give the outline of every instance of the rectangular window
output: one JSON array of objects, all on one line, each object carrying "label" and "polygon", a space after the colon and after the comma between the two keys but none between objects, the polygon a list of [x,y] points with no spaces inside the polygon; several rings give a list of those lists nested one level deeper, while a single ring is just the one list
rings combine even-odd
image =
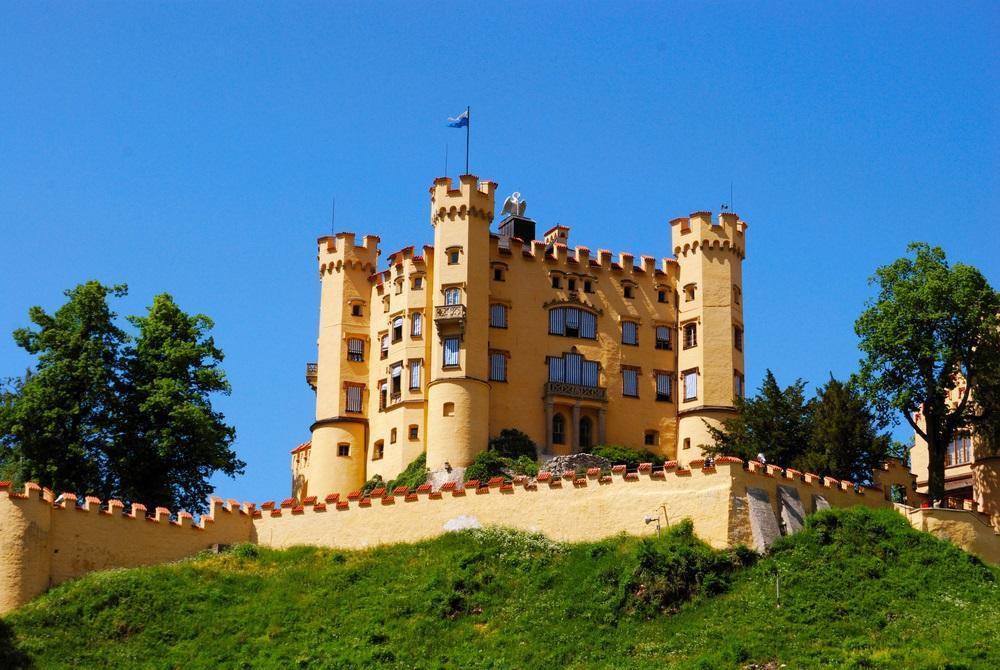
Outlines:
[{"label": "rectangular window", "polygon": [[623,321],[621,325],[622,329],[622,343],[629,345],[638,345],[638,323],[631,321]]},{"label": "rectangular window", "polygon": [[667,296],[667,292],[664,290],[659,290],[657,294],[658,296],[658,302],[663,303],[669,302],[668,301]]},{"label": "rectangular window", "polygon": [[364,353],[365,345],[364,340],[357,338],[348,339],[348,353],[347,357],[349,361],[362,362],[364,361]]},{"label": "rectangular window", "polygon": [[571,337],[580,337],[580,311],[576,309],[568,308],[565,311],[565,335]]},{"label": "rectangular window", "polygon": [[490,306],[490,326],[496,328],[507,328],[507,305],[495,303]]},{"label": "rectangular window", "polygon": [[410,377],[409,388],[412,390],[419,390],[421,385],[422,361],[418,359],[410,361]]},{"label": "rectangular window", "polygon": [[391,444],[395,444],[397,440],[397,429],[393,427],[390,431],[390,442]]},{"label": "rectangular window", "polygon": [[656,386],[656,401],[672,402],[672,396],[673,378],[669,372],[655,372]]},{"label": "rectangular window", "polygon": [[416,337],[422,337],[422,313],[418,312],[414,312],[411,316],[411,336]]},{"label": "rectangular window", "polygon": [[446,305],[455,305],[460,304],[461,298],[461,290],[456,287],[446,288],[444,292]]},{"label": "rectangular window", "polygon": [[689,371],[684,373],[684,400],[688,401],[697,399],[698,375],[697,371]]},{"label": "rectangular window", "polygon": [[565,382],[580,385],[582,380],[582,363],[583,359],[581,355],[577,354],[564,354],[565,366]]},{"label": "rectangular window", "polygon": [[697,346],[697,325],[694,323],[684,325],[684,349],[692,348]]},{"label": "rectangular window", "polygon": [[947,447],[945,458],[945,466],[951,466],[969,463],[972,461],[973,451],[971,437],[969,433],[959,433],[953,439]]},{"label": "rectangular window", "polygon": [[389,335],[384,333],[381,337],[380,352],[380,358],[385,360],[388,356],[389,344]]},{"label": "rectangular window", "polygon": [[599,366],[597,362],[584,360],[582,370],[582,385],[589,387],[597,387],[599,383]]},{"label": "rectangular window", "polygon": [[562,308],[555,308],[549,311],[549,334],[562,335],[564,334],[564,314],[565,310]]},{"label": "rectangular window", "polygon": [[459,364],[459,344],[460,342],[458,337],[448,337],[443,340],[444,359],[443,364],[444,367],[457,367]]},{"label": "rectangular window", "polygon": [[418,276],[412,279],[412,283],[411,285],[413,290],[422,290],[422,277]]},{"label": "rectangular window", "polygon": [[734,346],[737,351],[743,351],[743,329],[739,326],[734,326]]},{"label": "rectangular window", "polygon": [[590,294],[588,293],[593,293],[592,286],[592,282],[588,280],[584,280],[584,292]]},{"label": "rectangular window", "polygon": [[656,341],[655,348],[662,350],[671,350],[671,329],[667,326],[657,326],[655,329],[655,339]]},{"label": "rectangular window", "polygon": [[504,273],[503,269],[499,267],[495,267],[493,270],[493,279],[496,281],[504,281]]},{"label": "rectangular window", "polygon": [[625,285],[623,288],[623,294],[626,299],[633,299],[633,287],[629,285]]},{"label": "rectangular window", "polygon": [[453,265],[458,264],[460,259],[460,253],[458,250],[448,251],[448,264]]},{"label": "rectangular window", "polygon": [[402,371],[403,367],[401,363],[397,363],[392,366],[390,375],[391,381],[391,395],[393,401],[398,401],[401,395],[401,387]]},{"label": "rectangular window", "polygon": [[409,428],[408,436],[409,440],[417,440],[419,436],[419,427],[415,424],[411,424]]},{"label": "rectangular window", "polygon": [[590,312],[580,311],[580,337],[590,339],[596,339],[596,316]]},{"label": "rectangular window", "polygon": [[507,355],[502,352],[490,352],[490,380],[503,382],[507,381]]},{"label": "rectangular window", "polygon": [[398,295],[402,293],[403,291],[403,279],[397,279],[395,282],[395,293]]},{"label": "rectangular window", "polygon": [[568,290],[571,291],[576,291],[576,280],[574,279],[569,279],[568,282]]},{"label": "rectangular window", "polygon": [[739,373],[738,371],[734,371],[734,396],[737,398],[743,398],[745,394],[745,383],[743,374]]},{"label": "rectangular window", "polygon": [[351,310],[352,308],[352,316],[358,317],[362,316],[362,305],[358,304],[353,304]]},{"label": "rectangular window", "polygon": [[548,357],[549,375],[549,381],[554,382],[566,382],[565,371],[565,360],[561,357]]},{"label": "rectangular window", "polygon": [[638,370],[633,368],[622,368],[623,390],[623,395],[627,397],[638,397]]},{"label": "rectangular window", "polygon": [[400,316],[393,319],[392,326],[392,343],[400,342],[403,338],[403,317]]},{"label": "rectangular window", "polygon": [[342,444],[338,444],[338,457],[349,457],[350,453],[350,445],[345,443],[340,443]]},{"label": "rectangular window", "polygon": [[556,276],[552,276],[554,277],[551,277],[551,284],[552,288],[559,289],[561,286],[561,282],[560,277]]},{"label": "rectangular window", "polygon": [[346,395],[345,410],[346,412],[355,413],[360,413],[362,409],[363,385],[347,385],[345,391]]},{"label": "rectangular window", "polygon": [[385,409],[388,403],[388,382],[382,379],[379,384],[379,410],[381,411]]}]

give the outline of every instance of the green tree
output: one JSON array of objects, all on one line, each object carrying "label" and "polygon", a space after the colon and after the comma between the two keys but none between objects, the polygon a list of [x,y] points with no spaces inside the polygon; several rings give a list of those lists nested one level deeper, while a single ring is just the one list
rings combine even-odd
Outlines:
[{"label": "green tree", "polygon": [[879,433],[879,424],[875,415],[855,386],[835,379],[831,376],[827,384],[819,388],[812,406],[811,419],[811,435],[807,451],[794,460],[794,467],[806,471],[818,473],[865,484],[872,483],[873,473],[885,460],[889,454],[891,440],[888,435]]},{"label": "green tree", "polygon": [[[979,385],[983,390],[984,401],[988,401],[989,388],[1000,368],[1000,296],[975,267],[962,264],[949,265],[942,249],[917,242],[908,246],[909,255],[877,269],[870,282],[878,288],[878,295],[870,300],[854,326],[864,355],[858,379],[865,398],[886,418],[898,423],[898,412],[927,443],[929,459],[929,495],[936,500],[944,495],[944,464],[946,448],[958,429],[977,428],[997,420],[971,399]],[[966,389],[956,403],[948,403],[947,395],[963,377]],[[920,411],[925,419],[922,427],[913,417]]]},{"label": "green tree", "polygon": [[185,314],[168,294],[155,296],[146,316],[128,318],[138,334],[124,351],[123,410],[114,455],[117,494],[125,499],[201,511],[213,488],[207,479],[216,471],[231,476],[242,473],[245,465],[231,449],[236,432],[212,406],[211,394],[229,394],[230,388],[220,364],[224,356],[208,334],[214,323],[206,316]]},{"label": "green tree", "polygon": [[537,449],[535,444],[528,435],[518,429],[502,429],[499,436],[492,438],[489,443],[489,449],[496,452],[499,456],[514,459],[525,457],[535,460],[537,459]]},{"label": "green tree", "polygon": [[763,453],[768,462],[784,465],[792,465],[807,449],[812,433],[811,402],[806,400],[804,391],[805,383],[801,378],[782,390],[772,372],[768,369],[756,396],[744,399],[737,399],[737,417],[723,421],[722,429],[706,424],[715,443],[706,448],[707,453],[714,455],[732,455],[745,459],[755,459],[759,453]]},{"label": "green tree", "polygon": [[108,296],[125,296],[126,286],[108,286],[92,281],[65,292],[69,300],[51,316],[39,307],[30,308],[29,317],[36,328],[19,329],[13,334],[18,345],[37,357],[37,366],[20,379],[11,380],[0,393],[0,471],[20,481],[32,480],[56,490],[118,498],[130,501],[202,511],[211,488],[208,478],[218,470],[230,475],[241,473],[244,465],[231,450],[235,432],[211,406],[210,395],[230,392],[221,367],[222,353],[207,334],[213,323],[203,315],[188,316],[166,295],[157,296],[146,317],[129,318],[139,333],[133,339],[115,325],[116,316],[108,306]]},{"label": "green tree", "polygon": [[18,481],[32,480],[57,490],[93,493],[106,497],[113,492],[107,448],[114,436],[114,419],[118,411],[119,353],[126,336],[114,323],[115,315],[109,308],[107,296],[125,296],[125,285],[107,286],[91,281],[66,291],[68,301],[51,315],[36,305],[29,310],[29,318],[36,328],[17,329],[13,335],[18,345],[38,358],[35,370],[8,385],[0,410],[0,441],[3,445],[4,468]]}]

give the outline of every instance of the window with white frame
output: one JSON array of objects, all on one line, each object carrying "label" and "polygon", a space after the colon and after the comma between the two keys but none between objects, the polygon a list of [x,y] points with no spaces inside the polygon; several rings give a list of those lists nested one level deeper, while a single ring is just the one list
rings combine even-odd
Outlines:
[{"label": "window with white frame", "polygon": [[446,337],[443,341],[443,367],[455,367],[459,366],[459,355],[460,341],[458,337]]},{"label": "window with white frame", "polygon": [[386,333],[381,336],[380,347],[380,358],[385,360],[388,356],[389,346],[389,335],[390,334]]},{"label": "window with white frame", "polygon": [[638,380],[639,371],[635,368],[622,368],[623,390],[623,395],[627,397],[639,397]]},{"label": "window with white frame", "polygon": [[419,312],[415,312],[411,314],[411,337],[422,337],[422,328],[423,314]]},{"label": "window with white frame", "polygon": [[422,360],[420,359],[415,359],[410,361],[409,367],[410,375],[409,388],[412,390],[417,390],[421,388]]},{"label": "window with white frame", "polygon": [[402,382],[402,371],[403,367],[402,363],[396,363],[391,366],[390,371],[390,376],[391,384],[390,388],[391,396],[391,400],[394,402],[399,400],[401,396]]},{"label": "window with white frame", "polygon": [[499,351],[490,351],[490,381],[494,381],[507,382],[507,353]]},{"label": "window with white frame", "polygon": [[638,345],[638,324],[633,321],[621,321],[622,335],[622,343],[628,345]]},{"label": "window with white frame", "polygon": [[692,348],[697,346],[697,323],[690,323],[684,326],[684,349]]},{"label": "window with white frame", "polygon": [[684,400],[688,401],[697,399],[698,389],[698,374],[697,370],[691,370],[685,372],[683,376],[684,382]]},{"label": "window with white frame", "polygon": [[945,457],[945,466],[951,466],[969,463],[973,461],[973,451],[971,435],[968,433],[957,433],[947,447]]},{"label": "window with white frame", "polygon": [[364,357],[365,343],[363,339],[357,338],[350,338],[347,342],[348,348],[347,358],[349,361],[360,362],[364,362]]},{"label": "window with white frame", "polygon": [[393,343],[401,341],[403,338],[403,326],[404,320],[402,316],[397,316],[392,321],[392,341]]},{"label": "window with white frame", "polygon": [[448,305],[457,305],[461,303],[461,290],[456,287],[451,287],[444,290],[445,304]]},{"label": "window with white frame", "polygon": [[351,413],[360,413],[362,410],[362,402],[364,386],[355,384],[348,384],[345,388],[345,411]]},{"label": "window with white frame", "polygon": [[656,401],[672,402],[673,376],[671,373],[662,371],[655,371],[656,391]]},{"label": "window with white frame", "polygon": [[490,327],[497,328],[507,328],[507,305],[499,303],[493,303],[490,307]]}]

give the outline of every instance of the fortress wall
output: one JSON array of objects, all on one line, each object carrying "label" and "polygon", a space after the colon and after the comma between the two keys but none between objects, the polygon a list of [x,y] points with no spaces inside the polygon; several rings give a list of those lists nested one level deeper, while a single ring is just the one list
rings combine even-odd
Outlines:
[{"label": "fortress wall", "polygon": [[930,533],[939,538],[947,540],[969,552],[975,554],[984,560],[1000,565],[1000,539],[990,523],[987,515],[971,510],[964,510],[937,508],[915,508],[899,505],[899,509],[916,529]]},{"label": "fortress wall", "polygon": [[230,544],[250,541],[252,535],[251,508],[242,508],[234,501],[225,502],[216,498],[211,501],[211,512],[194,525],[191,514],[181,511],[172,522],[170,510],[159,508],[147,518],[145,506],[135,505],[126,513],[121,502],[112,500],[103,506],[98,498],[87,498],[82,506],[76,506],[76,496],[65,494],[65,502],[55,505],[53,493],[34,484],[27,484],[23,493],[13,492],[5,481],[0,486],[0,517],[0,614],[19,606],[53,586],[96,570],[156,564],[177,560],[209,548],[214,544]]},{"label": "fortress wall", "polygon": [[596,468],[578,480],[574,475],[548,480],[542,475],[534,485],[525,481],[504,485],[499,478],[481,486],[473,484],[466,489],[431,492],[429,487],[397,497],[388,492],[371,498],[262,511],[253,519],[258,543],[277,548],[306,544],[352,549],[397,542],[412,542],[434,537],[454,528],[495,525],[540,532],[559,541],[590,541],[619,534],[654,535],[657,524],[643,522],[646,516],[664,518],[664,509],[671,525],[686,517],[693,519],[696,534],[717,548],[727,546],[732,472],[740,466],[723,465],[715,470],[688,470],[653,473],[651,468],[627,475],[621,465],[613,475],[602,476]]}]

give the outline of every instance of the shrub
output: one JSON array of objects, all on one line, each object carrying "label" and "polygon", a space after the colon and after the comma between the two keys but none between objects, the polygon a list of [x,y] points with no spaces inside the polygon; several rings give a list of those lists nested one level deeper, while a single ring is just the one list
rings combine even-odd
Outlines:
[{"label": "shrub", "polygon": [[368,496],[371,492],[374,489],[384,485],[384,481],[380,474],[375,473],[369,480],[367,480],[364,484],[361,489],[363,496]]},{"label": "shrub", "polygon": [[590,450],[592,455],[603,457],[610,461],[612,465],[626,465],[629,470],[633,470],[637,469],[639,464],[647,462],[657,465],[662,465],[666,459],[646,450],[640,450],[618,445],[599,445]]},{"label": "shrub", "polygon": [[493,477],[502,476],[506,477],[507,473],[508,463],[507,459],[501,458],[495,451],[487,450],[477,455],[472,464],[466,469],[465,476],[466,480],[478,480],[484,482]]},{"label": "shrub", "polygon": [[517,459],[524,457],[537,461],[537,449],[535,444],[528,435],[516,429],[502,429],[499,436],[490,440],[489,449],[504,458]]},{"label": "shrub", "polygon": [[412,490],[425,483],[426,483],[428,471],[426,465],[426,451],[412,461],[397,477],[385,484],[386,488],[390,491],[399,486],[406,486]]}]

